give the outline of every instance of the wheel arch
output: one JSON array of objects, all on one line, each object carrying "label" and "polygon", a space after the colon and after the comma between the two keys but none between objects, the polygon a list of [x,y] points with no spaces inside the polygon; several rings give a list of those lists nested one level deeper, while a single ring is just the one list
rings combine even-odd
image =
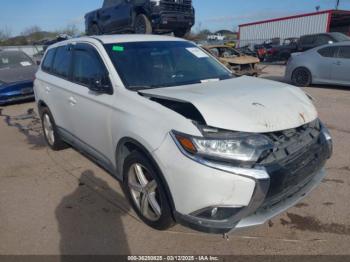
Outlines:
[{"label": "wheel arch", "polygon": [[42,100],[40,100],[37,102],[38,110],[38,111],[41,116],[41,112],[43,108],[49,108],[46,103]]},{"label": "wheel arch", "polygon": [[311,78],[310,81],[311,85],[313,82],[313,76],[312,71],[309,69],[310,68],[304,65],[300,66],[298,66],[293,69],[291,76],[291,80],[292,80],[295,72],[299,69],[303,69],[309,72]]},{"label": "wheel arch", "polygon": [[135,150],[141,153],[149,160],[156,170],[158,174],[164,188],[169,204],[173,211],[175,211],[175,206],[170,189],[166,180],[159,166],[149,151],[141,143],[134,139],[129,137],[123,137],[119,142],[117,146],[115,156],[117,169],[117,173],[122,182],[123,178],[123,172],[124,162],[128,155]]},{"label": "wheel arch", "polygon": [[132,21],[131,26],[133,27],[135,24],[136,17],[141,14],[145,15],[151,22],[150,13],[150,12],[151,11],[147,10],[147,7],[143,5],[139,5],[141,6],[135,6],[132,10]]}]

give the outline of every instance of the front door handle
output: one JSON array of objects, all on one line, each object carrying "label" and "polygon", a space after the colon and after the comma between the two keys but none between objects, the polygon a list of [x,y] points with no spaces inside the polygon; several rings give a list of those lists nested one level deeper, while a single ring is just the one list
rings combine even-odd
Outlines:
[{"label": "front door handle", "polygon": [[51,89],[50,87],[46,86],[45,89],[46,93],[50,93]]},{"label": "front door handle", "polygon": [[73,97],[70,97],[69,99],[69,103],[73,106],[77,104],[77,100]]},{"label": "front door handle", "polygon": [[336,65],[340,66],[342,63],[339,61],[335,62],[334,61],[334,65]]}]

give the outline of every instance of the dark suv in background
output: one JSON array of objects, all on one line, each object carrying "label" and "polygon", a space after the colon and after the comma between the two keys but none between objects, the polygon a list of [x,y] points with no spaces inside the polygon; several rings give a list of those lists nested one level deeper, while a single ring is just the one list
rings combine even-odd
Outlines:
[{"label": "dark suv in background", "polygon": [[350,41],[350,38],[344,34],[336,32],[331,32],[333,33],[326,33],[309,35],[305,35],[300,38],[298,47],[298,51],[302,52],[316,47],[324,45],[329,44],[346,41]]},{"label": "dark suv in background", "polygon": [[192,0],[105,0],[102,8],[91,12],[85,15],[86,33],[89,35],[97,35],[115,33],[124,33],[133,32],[138,34],[167,33],[173,32],[178,37],[183,37],[190,31],[195,22],[195,12],[192,4]]}]

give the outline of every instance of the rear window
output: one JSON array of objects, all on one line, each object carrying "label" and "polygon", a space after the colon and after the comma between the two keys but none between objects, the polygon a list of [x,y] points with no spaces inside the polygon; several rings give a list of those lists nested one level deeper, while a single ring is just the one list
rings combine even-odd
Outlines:
[{"label": "rear window", "polygon": [[339,59],[340,58],[350,59],[350,46],[343,46],[341,47],[340,48],[339,53],[338,57],[339,55]]},{"label": "rear window", "polygon": [[105,0],[103,4],[103,8],[107,8],[117,5],[118,5],[124,0]]},{"label": "rear window", "polygon": [[301,44],[306,45],[313,44],[316,39],[316,36],[315,35],[311,35],[309,36],[305,36],[301,37],[300,42]]},{"label": "rear window", "polygon": [[337,49],[339,48],[337,47],[327,47],[323,48],[319,50],[318,51],[319,54],[324,57],[335,57]]},{"label": "rear window", "polygon": [[333,40],[330,36],[326,35],[319,35],[316,41],[315,40],[315,44],[319,46],[329,44],[331,40],[332,42]]},{"label": "rear window", "polygon": [[52,67],[51,69],[52,64],[55,54],[56,49],[49,49],[47,53],[42,64],[42,70],[46,72],[51,72]]},{"label": "rear window", "polygon": [[350,37],[342,33],[334,32],[336,33],[331,33],[332,36],[337,42],[350,41]]},{"label": "rear window", "polygon": [[68,78],[70,70],[71,60],[71,51],[69,47],[67,46],[57,47],[55,58],[53,63],[52,72],[54,74],[64,78]]}]

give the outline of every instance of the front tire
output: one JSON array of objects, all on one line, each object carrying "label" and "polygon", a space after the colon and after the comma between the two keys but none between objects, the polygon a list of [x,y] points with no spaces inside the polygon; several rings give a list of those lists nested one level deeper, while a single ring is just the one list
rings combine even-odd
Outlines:
[{"label": "front tire", "polygon": [[152,26],[150,21],[147,16],[143,14],[139,14],[138,16],[137,14],[134,25],[134,30],[136,34],[152,34]]},{"label": "front tire", "polygon": [[123,174],[123,185],[124,191],[138,216],[139,216],[141,220],[151,227],[157,230],[166,230],[174,225],[171,209],[162,183],[158,173],[148,159],[142,154],[134,150],[126,159],[124,163]]},{"label": "front tire", "polygon": [[51,113],[49,109],[44,107],[41,111],[41,118],[43,131],[45,140],[47,144],[51,149],[55,151],[59,151],[67,148],[68,146],[60,137],[55,122]]},{"label": "front tire", "polygon": [[306,87],[311,85],[312,83],[312,76],[309,70],[305,68],[301,67],[296,69],[295,69],[292,75],[292,79],[291,79],[293,84],[300,87]]},{"label": "front tire", "polygon": [[89,30],[89,33],[87,34],[92,35],[101,35],[102,33],[100,29],[97,24],[92,24]]}]

